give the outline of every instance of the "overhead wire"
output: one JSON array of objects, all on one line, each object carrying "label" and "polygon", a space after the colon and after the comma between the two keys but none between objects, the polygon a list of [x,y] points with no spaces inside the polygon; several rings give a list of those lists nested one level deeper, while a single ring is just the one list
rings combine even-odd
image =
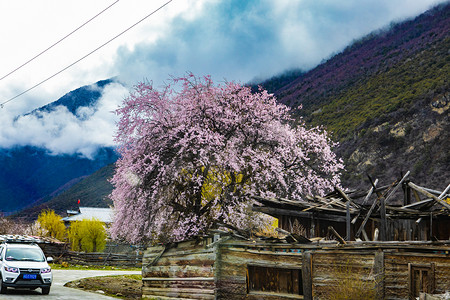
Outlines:
[{"label": "overhead wire", "polygon": [[0,78],[0,81],[17,71],[31,62],[60,43],[67,38],[86,25],[106,11],[118,2],[121,0],[116,0],[115,2],[111,4],[107,7],[85,22],[81,25],[50,46],[24,63]]},{"label": "overhead wire", "polygon": [[122,35],[130,30],[142,22],[162,9],[174,0],[169,0],[146,16],[135,23],[101,45],[85,55],[54,74],[36,84],[24,91],[5,101],[0,104],[0,108],[4,108],[4,105],[21,96],[26,93],[42,84],[58,75],[71,67],[86,58],[105,46]]}]

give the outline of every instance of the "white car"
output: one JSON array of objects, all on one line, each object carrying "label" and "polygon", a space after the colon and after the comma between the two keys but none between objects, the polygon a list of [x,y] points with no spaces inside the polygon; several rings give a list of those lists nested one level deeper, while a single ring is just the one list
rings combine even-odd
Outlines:
[{"label": "white car", "polygon": [[0,265],[1,269],[0,276],[0,293],[5,293],[8,287],[33,290],[37,288],[41,288],[44,295],[49,294],[52,281],[52,274],[51,269],[48,263],[54,260],[50,257],[46,258],[42,250],[37,244],[13,243],[8,242],[0,245]]}]

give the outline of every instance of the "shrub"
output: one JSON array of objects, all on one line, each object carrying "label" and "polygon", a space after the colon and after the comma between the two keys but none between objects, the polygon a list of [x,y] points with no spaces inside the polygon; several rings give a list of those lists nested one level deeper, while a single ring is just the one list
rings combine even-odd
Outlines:
[{"label": "shrub", "polygon": [[61,217],[52,210],[47,209],[42,211],[38,217],[37,222],[40,226],[41,230],[39,230],[39,234],[43,236],[49,236],[57,239],[63,241],[66,237],[66,229]]}]

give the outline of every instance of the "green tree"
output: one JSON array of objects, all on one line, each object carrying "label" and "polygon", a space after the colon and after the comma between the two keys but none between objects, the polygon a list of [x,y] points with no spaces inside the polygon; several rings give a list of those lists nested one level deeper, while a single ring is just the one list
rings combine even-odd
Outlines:
[{"label": "green tree", "polygon": [[84,219],[80,221],[73,222],[70,227],[68,231],[69,239],[71,243],[72,250],[76,251],[95,252],[99,252],[104,250],[106,244],[106,240],[107,236],[106,231],[104,224],[100,221],[94,218],[90,219]]},{"label": "green tree", "polygon": [[65,240],[66,236],[66,229],[64,224],[62,220],[62,217],[55,213],[54,210],[47,209],[42,211],[38,217],[37,222],[43,230],[41,230],[41,234],[45,236],[49,236],[55,238],[59,240]]}]

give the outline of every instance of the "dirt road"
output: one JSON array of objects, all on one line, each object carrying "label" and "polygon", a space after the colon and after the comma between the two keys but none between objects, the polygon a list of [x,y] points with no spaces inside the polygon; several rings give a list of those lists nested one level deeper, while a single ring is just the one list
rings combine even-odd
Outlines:
[{"label": "dirt road", "polygon": [[85,300],[108,299],[118,299],[116,298],[109,297],[99,294],[101,293],[92,293],[70,288],[64,287],[64,284],[70,281],[88,277],[115,275],[136,274],[140,274],[140,271],[118,271],[78,270],[53,270],[53,282],[49,295],[42,295],[40,289],[32,291],[8,289],[7,294],[0,294],[0,299],[46,299],[77,300],[81,299]]}]

